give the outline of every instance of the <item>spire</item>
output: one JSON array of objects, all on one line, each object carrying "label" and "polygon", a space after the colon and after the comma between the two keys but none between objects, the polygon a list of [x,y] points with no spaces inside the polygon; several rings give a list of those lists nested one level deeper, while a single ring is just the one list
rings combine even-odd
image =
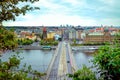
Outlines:
[{"label": "spire", "polygon": [[46,27],[43,27],[43,39],[46,39],[47,37],[47,31]]},{"label": "spire", "polygon": [[46,27],[43,27],[43,32],[46,32]]}]

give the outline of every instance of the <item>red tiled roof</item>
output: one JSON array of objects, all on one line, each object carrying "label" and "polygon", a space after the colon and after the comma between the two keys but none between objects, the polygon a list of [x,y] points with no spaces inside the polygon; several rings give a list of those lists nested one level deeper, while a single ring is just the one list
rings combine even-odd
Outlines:
[{"label": "red tiled roof", "polygon": [[115,28],[109,28],[110,31],[117,31],[117,29]]},{"label": "red tiled roof", "polygon": [[103,31],[105,29],[103,28],[96,28],[96,31]]},{"label": "red tiled roof", "polygon": [[93,30],[89,30],[89,32],[94,32],[96,30],[91,29]]}]

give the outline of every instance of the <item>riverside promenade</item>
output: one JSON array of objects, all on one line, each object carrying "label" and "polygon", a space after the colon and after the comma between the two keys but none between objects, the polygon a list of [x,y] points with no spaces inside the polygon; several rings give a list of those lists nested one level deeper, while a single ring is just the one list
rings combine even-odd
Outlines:
[{"label": "riverside promenade", "polygon": [[[37,46],[27,45],[25,46],[19,46],[18,49],[29,50],[44,50],[42,46]],[[56,49],[56,46],[51,46],[51,49],[54,50]]]},{"label": "riverside promenade", "polygon": [[46,72],[47,73],[46,78],[45,80],[72,80],[71,78],[67,78],[69,77],[65,75],[69,73],[72,74],[73,73],[78,69],[75,62],[73,54],[71,51],[71,49],[70,44],[63,41],[64,42],[60,42],[54,54],[50,64],[49,65],[49,66]]}]

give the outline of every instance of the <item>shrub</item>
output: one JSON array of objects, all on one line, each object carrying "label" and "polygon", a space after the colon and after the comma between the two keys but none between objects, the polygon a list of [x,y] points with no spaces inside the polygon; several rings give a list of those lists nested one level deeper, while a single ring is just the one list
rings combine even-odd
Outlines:
[{"label": "shrub", "polygon": [[101,78],[102,76],[104,80],[110,80],[108,79],[115,80],[120,80],[120,48],[116,46],[104,46],[100,48],[97,52],[93,60],[94,65],[97,66],[98,70],[97,73],[101,74],[100,75]]},{"label": "shrub", "polygon": [[93,72],[88,68],[84,65],[82,66],[84,67],[73,74],[68,74],[69,77],[73,78],[73,80],[97,80],[95,76],[95,73]]}]

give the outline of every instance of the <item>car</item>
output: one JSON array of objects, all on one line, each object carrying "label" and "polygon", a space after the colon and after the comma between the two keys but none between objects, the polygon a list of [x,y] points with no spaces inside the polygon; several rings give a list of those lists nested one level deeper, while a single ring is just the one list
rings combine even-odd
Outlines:
[{"label": "car", "polygon": [[70,63],[70,61],[67,61],[67,63]]}]

